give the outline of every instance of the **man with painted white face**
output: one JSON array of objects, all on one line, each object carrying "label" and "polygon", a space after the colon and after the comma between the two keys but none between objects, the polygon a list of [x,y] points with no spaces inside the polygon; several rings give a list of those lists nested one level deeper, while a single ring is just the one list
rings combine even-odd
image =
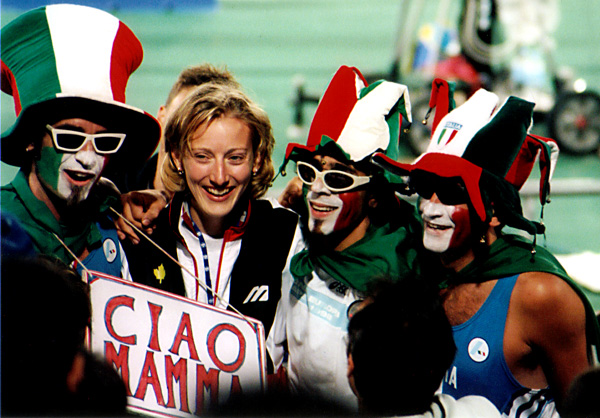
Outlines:
[{"label": "man with painted white face", "polygon": [[[544,231],[543,224],[525,219],[522,213],[518,191],[530,174],[537,157],[541,167],[540,196],[542,205],[547,201],[551,175],[557,161],[558,149],[554,141],[529,134],[534,104],[511,96],[496,112],[498,96],[484,90],[480,90],[463,105],[448,113],[448,102],[442,106],[438,103],[436,112],[442,112],[443,118],[437,115],[429,149],[412,164],[397,163],[382,155],[375,156],[373,160],[396,174],[409,176],[409,187],[420,196],[419,207],[424,226],[423,243],[431,258],[430,266],[440,280],[441,293],[446,313],[452,325],[458,353],[443,382],[442,391],[458,399],[467,395],[481,395],[489,398],[506,417],[557,417],[563,397],[574,378],[598,361],[598,324],[590,304],[559,263],[547,250],[536,245],[534,237]],[[504,225],[524,231],[534,236],[533,243],[521,236],[502,232]],[[436,79],[434,92],[439,99],[448,96],[448,84]]]},{"label": "man with painted white face", "polygon": [[109,203],[119,198],[109,183],[100,177],[107,166],[122,167],[137,161],[143,161],[151,155],[159,139],[160,127],[155,119],[148,114],[125,104],[125,86],[130,75],[140,65],[143,55],[142,46],[130,29],[112,15],[94,8],[66,4],[41,7],[25,13],[2,28],[2,90],[14,97],[17,120],[2,136],[2,162],[21,167],[14,180],[1,190],[1,211],[15,215],[31,238],[36,252],[60,258],[65,263],[118,276],[127,276],[127,264],[116,233],[107,213]]},{"label": "man with painted white face", "polygon": [[307,234],[308,247],[293,258],[291,264],[292,282],[284,281],[275,326],[278,332],[266,342],[272,353],[279,351],[276,366],[281,364],[286,350],[289,355],[286,367],[292,391],[304,397],[324,399],[354,412],[358,409],[357,401],[346,378],[346,333],[349,317],[364,295],[372,281],[383,276],[401,279],[412,273],[420,240],[420,226],[412,206],[398,200],[383,171],[370,162],[371,155],[378,150],[394,158],[398,157],[398,143],[402,116],[410,115],[408,92],[405,86],[385,81],[368,85],[358,70],[344,66],[337,71],[320,102],[310,128],[307,144],[288,144],[283,170],[288,160],[296,161],[296,173],[302,182],[306,211],[303,215]]}]

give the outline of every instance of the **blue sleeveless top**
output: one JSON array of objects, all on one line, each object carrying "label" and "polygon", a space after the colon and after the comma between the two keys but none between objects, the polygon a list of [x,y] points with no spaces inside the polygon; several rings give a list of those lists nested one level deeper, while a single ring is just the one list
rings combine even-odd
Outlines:
[{"label": "blue sleeveless top", "polygon": [[481,395],[490,400],[497,408],[507,416],[533,416],[552,416],[555,412],[553,399],[548,389],[535,390],[523,387],[513,376],[505,360],[503,349],[503,341],[505,326],[510,300],[518,275],[515,275],[498,280],[487,299],[478,311],[468,321],[452,328],[457,349],[456,356],[443,381],[442,392],[450,395],[457,399],[467,395]]}]

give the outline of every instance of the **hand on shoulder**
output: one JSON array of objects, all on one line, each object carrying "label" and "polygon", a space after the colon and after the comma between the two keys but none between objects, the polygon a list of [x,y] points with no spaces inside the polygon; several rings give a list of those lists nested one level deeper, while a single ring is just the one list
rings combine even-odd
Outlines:
[{"label": "hand on shoulder", "polygon": [[[122,215],[132,224],[143,231],[147,234],[151,234],[155,228],[154,222],[162,210],[170,200],[170,196],[166,192],[149,188],[148,190],[134,191],[121,195],[122,211]],[[133,227],[119,216],[115,222],[118,234],[121,240],[129,239],[132,243],[137,244],[140,238]]]}]

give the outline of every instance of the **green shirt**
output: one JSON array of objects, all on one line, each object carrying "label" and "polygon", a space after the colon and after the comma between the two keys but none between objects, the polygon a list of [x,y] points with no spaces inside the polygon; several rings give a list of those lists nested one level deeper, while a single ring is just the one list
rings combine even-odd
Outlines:
[{"label": "green shirt", "polygon": [[2,212],[11,213],[18,219],[25,230],[30,236],[36,249],[39,253],[56,257],[69,265],[74,259],[52,233],[61,238],[70,249],[77,255],[81,255],[85,248],[95,248],[101,245],[102,237],[93,219],[98,216],[101,207],[98,203],[86,202],[78,207],[77,216],[70,216],[67,223],[56,219],[46,204],[35,197],[30,188],[25,174],[21,169],[13,181],[0,189],[0,205]]}]

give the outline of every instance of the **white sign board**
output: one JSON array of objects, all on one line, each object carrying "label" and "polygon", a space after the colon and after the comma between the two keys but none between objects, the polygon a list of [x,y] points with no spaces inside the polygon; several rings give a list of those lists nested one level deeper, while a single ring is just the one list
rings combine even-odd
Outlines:
[{"label": "white sign board", "polygon": [[169,293],[100,273],[92,272],[90,283],[92,306],[92,332],[90,338],[91,350],[104,356],[119,372],[127,387],[129,408],[136,412],[157,416],[188,417],[192,415],[200,415],[209,407],[226,403],[232,394],[239,393],[247,394],[256,392],[263,393],[266,388],[266,359],[264,339],[264,328],[261,322]]}]

